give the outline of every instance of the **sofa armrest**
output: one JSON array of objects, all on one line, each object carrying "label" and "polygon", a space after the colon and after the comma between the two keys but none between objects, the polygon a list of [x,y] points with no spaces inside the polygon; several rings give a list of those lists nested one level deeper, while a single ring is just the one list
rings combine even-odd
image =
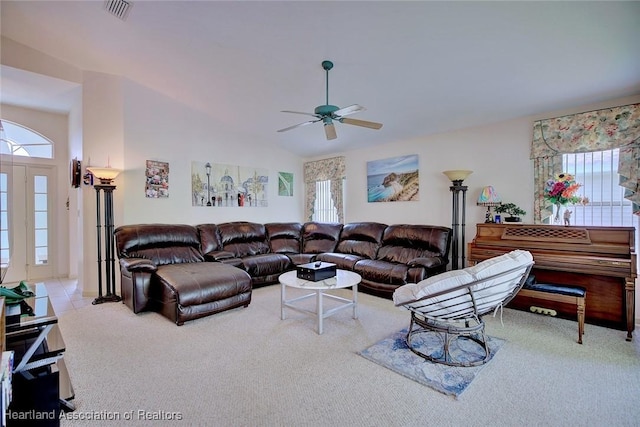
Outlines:
[{"label": "sofa armrest", "polygon": [[214,262],[235,258],[235,256],[232,252],[220,250],[215,250],[204,254],[204,257],[206,261],[216,261]]},{"label": "sofa armrest", "polygon": [[420,258],[415,258],[409,261],[407,264],[410,267],[423,267],[428,270],[436,268],[436,269],[447,265],[448,261],[441,257],[418,257]]},{"label": "sofa armrest", "polygon": [[123,269],[133,272],[147,272],[152,273],[157,271],[157,267],[151,260],[142,258],[120,258],[120,264]]},{"label": "sofa armrest", "polygon": [[157,267],[151,260],[143,258],[120,258],[121,274],[121,290],[123,302],[136,313],[147,310],[150,302],[149,293],[152,277],[157,270]]}]

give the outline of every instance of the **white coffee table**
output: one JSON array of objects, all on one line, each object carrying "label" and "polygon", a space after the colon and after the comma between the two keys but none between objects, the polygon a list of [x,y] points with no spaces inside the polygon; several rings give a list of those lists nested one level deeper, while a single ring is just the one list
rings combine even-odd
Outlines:
[{"label": "white coffee table", "polygon": [[[317,334],[323,334],[323,319],[328,317],[341,310],[352,307],[353,311],[353,318],[357,320],[357,287],[361,280],[361,276],[359,274],[345,270],[338,269],[335,277],[316,282],[297,278],[297,271],[290,271],[279,276],[279,281],[281,284],[281,319],[285,320],[285,308],[290,308],[313,316],[317,316]],[[286,287],[313,290],[314,292],[288,300],[286,298]],[[348,288],[352,288],[352,299],[345,298],[325,292],[336,288],[337,289]],[[315,311],[310,310],[293,304],[315,296],[316,298],[316,307]],[[328,310],[324,312],[323,305],[323,297],[342,302],[343,304]]]}]

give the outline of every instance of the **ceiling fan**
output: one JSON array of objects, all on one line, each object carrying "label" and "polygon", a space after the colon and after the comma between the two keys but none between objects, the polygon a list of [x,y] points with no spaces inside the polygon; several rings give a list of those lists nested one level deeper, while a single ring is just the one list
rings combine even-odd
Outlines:
[{"label": "ceiling fan", "polygon": [[329,104],[329,85],[328,80],[329,72],[334,64],[330,61],[326,60],[322,62],[322,66],[326,73],[326,104],[316,107],[313,113],[284,110],[281,112],[306,115],[314,117],[314,119],[279,130],[276,132],[284,132],[299,127],[322,121],[324,125],[325,132],[327,140],[331,140],[336,139],[337,135],[335,130],[334,121],[346,124],[370,128],[371,129],[380,129],[383,124],[374,122],[349,118],[345,117],[365,110],[363,106],[356,104],[342,108]]}]

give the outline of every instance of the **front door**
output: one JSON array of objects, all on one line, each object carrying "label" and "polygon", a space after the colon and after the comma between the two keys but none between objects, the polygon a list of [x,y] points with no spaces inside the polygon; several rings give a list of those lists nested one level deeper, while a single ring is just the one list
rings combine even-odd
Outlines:
[{"label": "front door", "polygon": [[55,261],[54,254],[51,250],[53,240],[52,236],[53,212],[52,206],[55,170],[53,167],[41,166],[4,164],[0,173],[2,185],[1,191],[2,201],[0,207],[2,218],[1,228],[2,240],[2,263],[10,255],[8,271],[2,283],[12,283],[24,280],[32,281],[53,277]]}]

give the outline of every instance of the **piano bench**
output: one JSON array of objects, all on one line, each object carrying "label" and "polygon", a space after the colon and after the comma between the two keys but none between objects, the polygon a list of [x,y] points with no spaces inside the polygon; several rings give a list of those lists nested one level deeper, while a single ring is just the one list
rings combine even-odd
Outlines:
[{"label": "piano bench", "polygon": [[586,299],[586,289],[582,287],[553,284],[545,284],[537,283],[534,276],[530,275],[521,289],[518,294],[525,297],[537,298],[543,300],[576,305],[577,310],[578,330],[578,343],[582,345],[582,337],[584,330]]}]

